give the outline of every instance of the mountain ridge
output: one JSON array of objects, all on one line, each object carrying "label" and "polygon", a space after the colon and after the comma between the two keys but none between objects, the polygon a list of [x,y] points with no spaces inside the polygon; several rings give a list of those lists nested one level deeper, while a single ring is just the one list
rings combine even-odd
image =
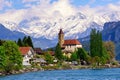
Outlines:
[{"label": "mountain ridge", "polygon": [[56,19],[48,18],[43,18],[36,16],[30,17],[32,18],[22,20],[19,24],[17,24],[13,22],[3,22],[3,23],[6,27],[7,28],[13,31],[18,31],[23,33],[27,35],[29,35],[35,38],[38,38],[43,37],[47,39],[52,40],[57,39],[57,35],[59,31],[60,28],[62,28],[65,33],[65,37],[68,38],[81,38],[85,37],[89,35],[92,28],[95,28],[101,31],[102,30],[103,30],[104,23],[107,22],[116,21],[120,20],[120,12],[104,13],[106,14],[98,15],[91,15],[91,16],[84,14],[80,12],[77,13],[68,17],[62,18],[64,17],[56,18],[55,18],[56,16],[53,17]]}]

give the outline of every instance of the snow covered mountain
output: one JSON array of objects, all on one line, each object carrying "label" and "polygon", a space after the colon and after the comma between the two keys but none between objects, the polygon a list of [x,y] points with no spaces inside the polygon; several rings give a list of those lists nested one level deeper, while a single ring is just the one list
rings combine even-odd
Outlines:
[{"label": "snow covered mountain", "polygon": [[32,36],[34,38],[39,38],[39,39],[41,38],[49,40],[57,40],[58,33],[60,28],[62,28],[65,34],[65,38],[82,38],[88,36],[92,28],[97,28],[95,29],[102,30],[103,28],[103,26],[105,22],[118,21],[120,20],[120,12],[114,12],[101,14],[91,15],[84,14],[80,12],[79,12],[75,14],[67,17],[63,17],[57,13],[56,12],[54,18],[53,16],[48,18],[49,17],[44,17],[34,16],[29,18],[25,18],[18,24],[17,24],[14,22],[8,21],[4,21],[0,20],[0,24],[1,22],[4,26],[12,31],[16,31],[23,32],[24,34]]}]

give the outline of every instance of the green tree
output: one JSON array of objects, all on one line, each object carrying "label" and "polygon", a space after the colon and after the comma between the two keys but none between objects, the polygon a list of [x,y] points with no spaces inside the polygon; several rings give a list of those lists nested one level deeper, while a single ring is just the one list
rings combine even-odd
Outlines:
[{"label": "green tree", "polygon": [[55,49],[55,57],[60,60],[64,59],[63,58],[61,47],[60,47],[59,43],[58,43]]},{"label": "green tree", "polygon": [[77,58],[77,53],[75,52],[73,52],[71,56],[71,60],[74,61],[75,61],[79,58]]},{"label": "green tree", "polygon": [[87,61],[88,55],[86,51],[82,48],[79,48],[77,52],[78,58],[81,60]]},{"label": "green tree", "polygon": [[104,42],[104,47],[106,48],[107,52],[110,56],[110,59],[114,59],[115,57],[115,44],[111,41],[107,41],[109,42]]},{"label": "green tree", "polygon": [[33,48],[34,48],[31,37],[29,36],[28,35],[27,42],[28,46],[32,47]]},{"label": "green tree", "polygon": [[3,61],[1,65],[0,63],[1,68],[3,69],[5,73],[9,73],[13,70],[18,70],[22,68],[22,60],[23,62],[22,56],[19,50],[19,48],[15,42],[11,41],[6,41],[0,49],[3,51],[0,51],[0,57],[3,57],[1,58]]},{"label": "green tree", "polygon": [[23,42],[23,46],[28,46],[27,40],[27,36],[25,36],[22,41]]},{"label": "green tree", "polygon": [[17,42],[18,46],[22,47],[23,45],[23,43],[21,39],[19,38]]},{"label": "green tree", "polygon": [[5,48],[2,46],[0,46],[0,68],[4,70],[4,67],[6,62],[6,58],[7,56],[5,54]]},{"label": "green tree", "polygon": [[52,64],[53,62],[53,58],[49,52],[48,52],[46,53],[45,54],[45,60],[46,60],[48,64]]},{"label": "green tree", "polygon": [[4,40],[0,40],[0,46],[2,46],[5,41]]},{"label": "green tree", "polygon": [[95,30],[97,29],[93,29],[91,32],[90,37],[90,51],[91,57],[96,57],[94,56],[102,57],[103,55],[103,49],[102,51],[103,47],[102,36],[101,32],[97,31]]}]

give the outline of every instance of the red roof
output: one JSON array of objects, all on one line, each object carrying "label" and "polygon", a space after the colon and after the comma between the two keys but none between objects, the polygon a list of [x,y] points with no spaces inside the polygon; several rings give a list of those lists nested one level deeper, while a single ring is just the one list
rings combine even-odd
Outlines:
[{"label": "red roof", "polygon": [[62,45],[80,45],[80,42],[76,39],[72,39],[70,40],[64,40],[64,44]]},{"label": "red roof", "polygon": [[60,29],[59,34],[64,34],[62,30],[63,29]]},{"label": "red roof", "polygon": [[28,53],[28,51],[32,48],[30,47],[20,47],[19,49],[23,56],[24,55]]}]

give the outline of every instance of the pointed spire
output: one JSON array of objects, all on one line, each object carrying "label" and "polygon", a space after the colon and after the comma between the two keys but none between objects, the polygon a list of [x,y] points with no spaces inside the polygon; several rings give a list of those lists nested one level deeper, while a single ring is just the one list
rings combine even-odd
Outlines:
[{"label": "pointed spire", "polygon": [[64,34],[62,30],[63,29],[60,29],[59,34]]}]

